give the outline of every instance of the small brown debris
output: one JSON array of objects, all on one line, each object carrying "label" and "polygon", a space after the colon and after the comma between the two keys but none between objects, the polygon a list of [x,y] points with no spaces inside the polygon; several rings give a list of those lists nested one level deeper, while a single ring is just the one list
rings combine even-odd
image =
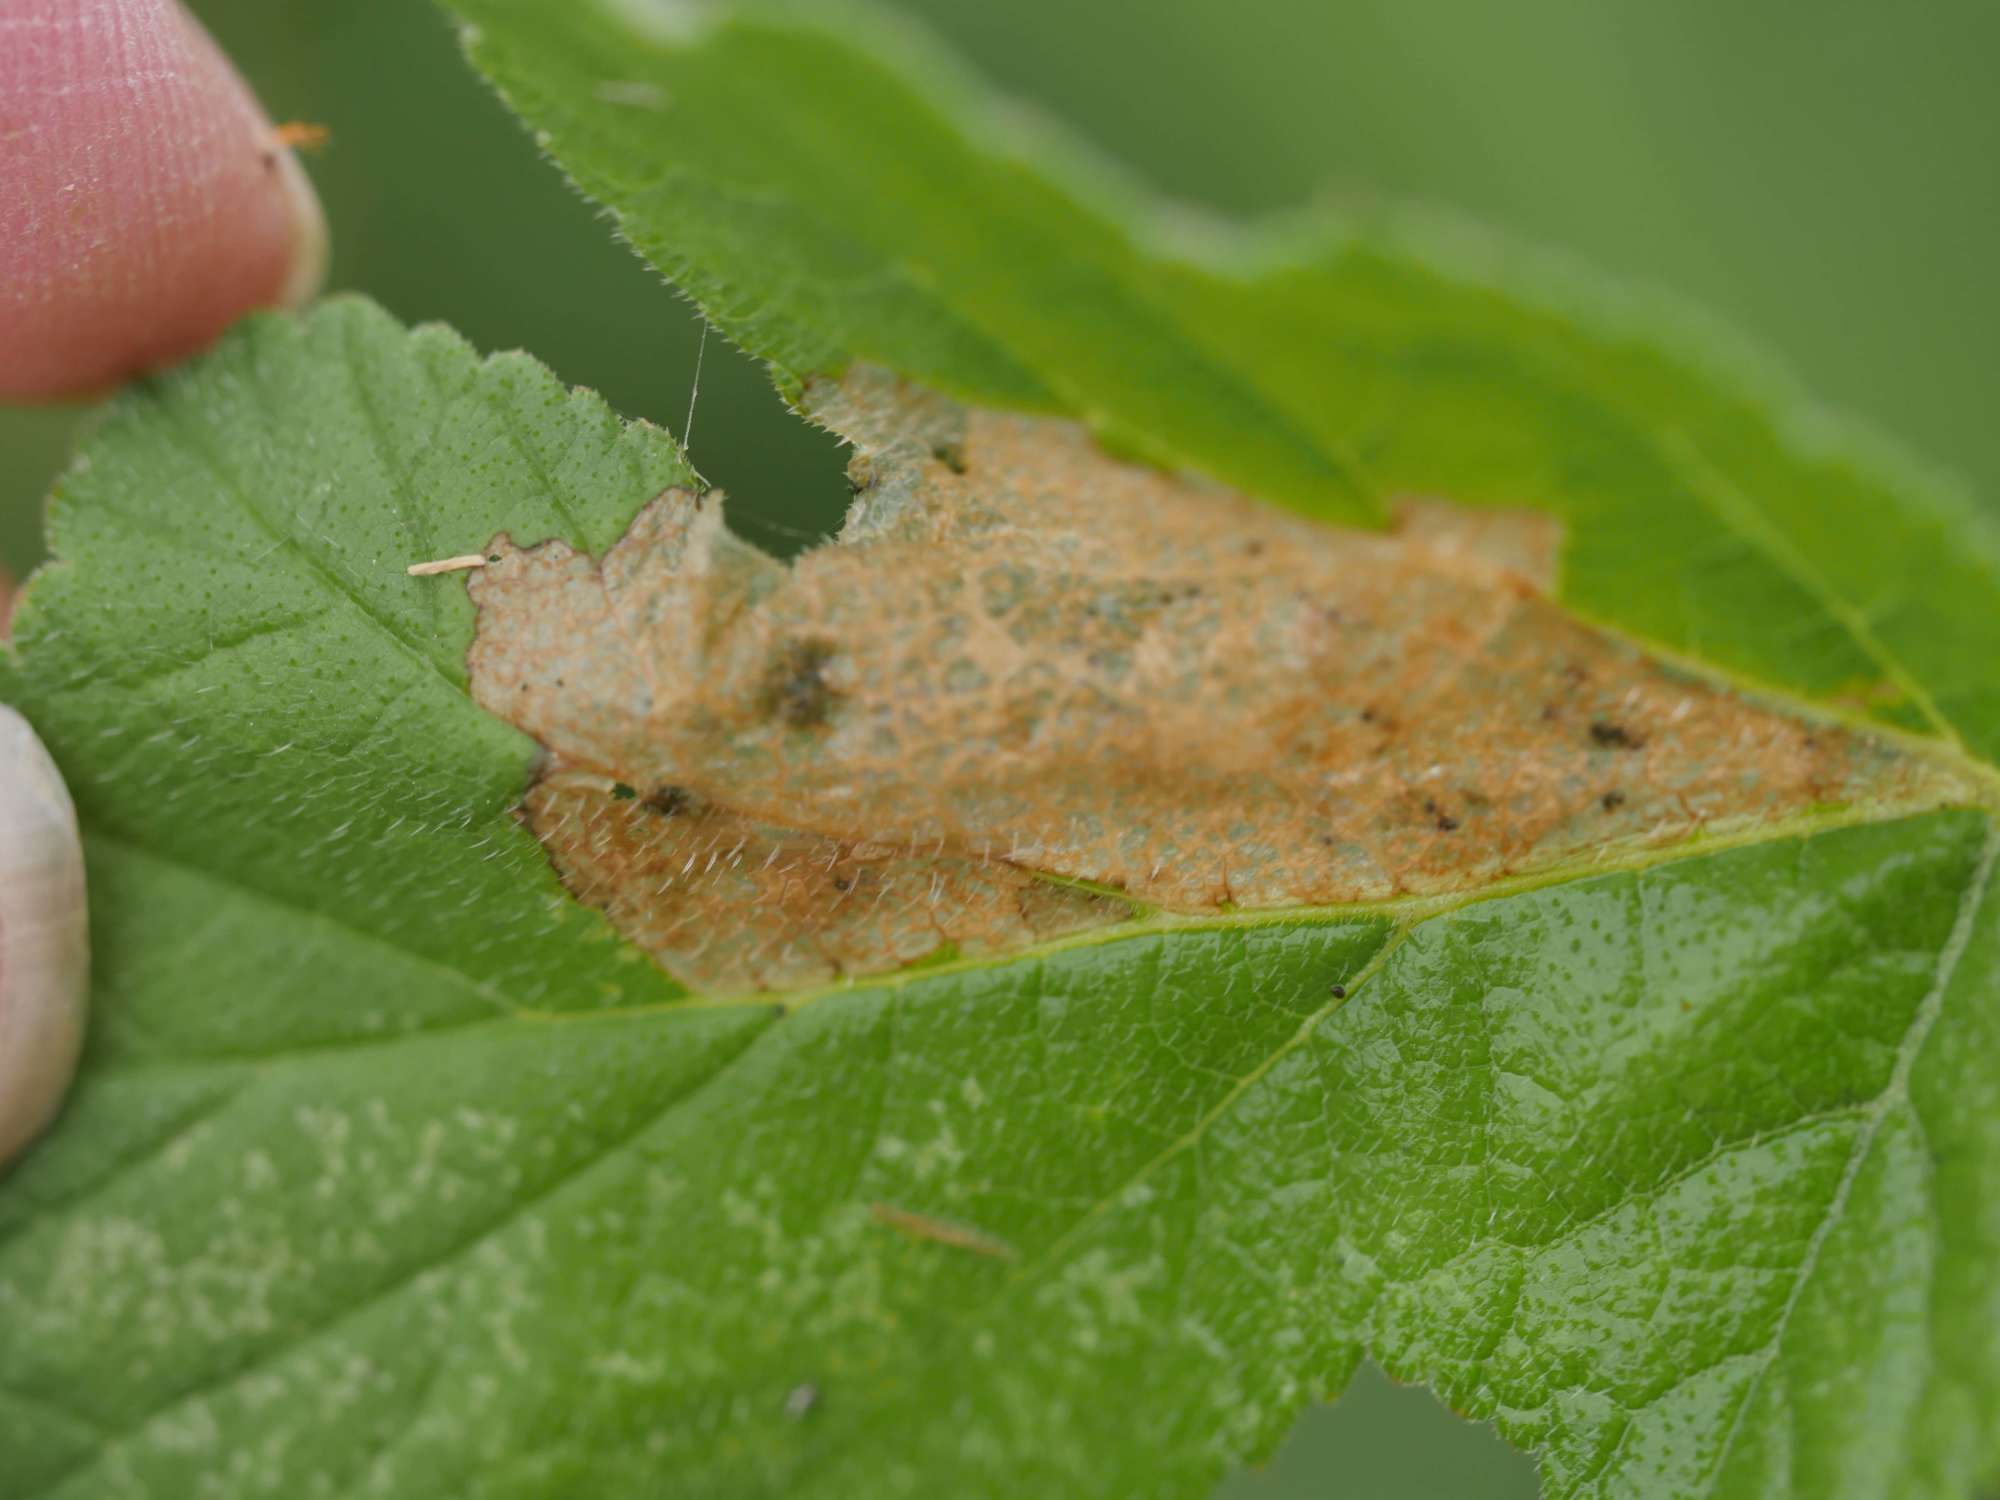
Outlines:
[{"label": "small brown debris", "polygon": [[277,144],[288,149],[307,151],[315,151],[325,146],[330,139],[330,129],[322,124],[294,120],[277,124],[273,131],[273,137]]},{"label": "small brown debris", "polygon": [[1604,793],[1600,799],[1600,806],[1606,812],[1614,812],[1626,803],[1626,795],[1622,791],[1614,789]]},{"label": "small brown debris", "polygon": [[487,555],[475,553],[416,563],[407,566],[406,573],[413,577],[431,576],[487,567],[491,560]]},{"label": "small brown debris", "polygon": [[820,638],[787,641],[768,669],[762,694],[768,711],[792,728],[814,728],[824,725],[838,692],[827,681],[826,670],[839,654],[833,644]]},{"label": "small brown debris", "polygon": [[644,800],[644,806],[650,811],[662,817],[670,818],[695,811],[695,800],[685,788],[669,784],[658,788]]},{"label": "small brown debris", "polygon": [[1422,805],[1425,815],[1432,819],[1433,825],[1439,832],[1449,832],[1456,831],[1460,825],[1457,819],[1446,813],[1433,798],[1425,798]]},{"label": "small brown debris", "polygon": [[1011,1245],[969,1226],[919,1213],[882,1202],[874,1202],[869,1205],[870,1216],[878,1222],[914,1239],[930,1241],[991,1257],[1010,1260],[1016,1258],[1016,1252]]},{"label": "small brown debris", "polygon": [[1596,720],[1589,726],[1589,734],[1592,742],[1601,747],[1631,750],[1640,748],[1644,742],[1623,725],[1605,720]]}]

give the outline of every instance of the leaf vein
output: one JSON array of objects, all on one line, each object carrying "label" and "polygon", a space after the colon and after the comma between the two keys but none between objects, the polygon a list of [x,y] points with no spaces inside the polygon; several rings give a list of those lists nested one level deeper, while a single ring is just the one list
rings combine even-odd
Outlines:
[{"label": "leaf vein", "polygon": [[1714,1495],[1766,1375],[1777,1361],[1794,1314],[1815,1273],[1827,1242],[1843,1217],[1855,1185],[1891,1108],[1907,1099],[1909,1075],[1943,1008],[1945,995],[1970,939],[2000,852],[2000,825],[1990,825],[1980,860],[1962,896],[1950,932],[1941,948],[1932,984],[1919,1003],[1899,1044],[1889,1079],[1876,1097],[1865,1105],[1861,1125],[1831,1199],[1806,1246],[1790,1290],[1763,1348],[1710,1470],[1703,1493]]}]

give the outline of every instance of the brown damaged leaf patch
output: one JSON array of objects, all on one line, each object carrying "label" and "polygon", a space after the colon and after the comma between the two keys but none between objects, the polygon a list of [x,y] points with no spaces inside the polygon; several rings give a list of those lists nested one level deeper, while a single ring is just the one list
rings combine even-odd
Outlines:
[{"label": "brown damaged leaf patch", "polygon": [[947,950],[975,954],[1004,951],[1125,918],[1129,907],[1082,890],[1038,880],[1015,866],[925,848],[922,852],[771,826],[698,799],[679,786],[664,786],[645,794],[587,772],[557,770],[539,779],[526,798],[524,814],[576,897],[605,911],[617,928],[689,985],[712,990],[773,988],[898,967]]},{"label": "brown damaged leaf patch", "polygon": [[1545,517],[1413,501],[1387,535],[1314,526],[1206,484],[1112,461],[1069,423],[958,409],[865,375],[808,392],[817,416],[854,441],[857,497],[839,538],[784,567],[726,531],[718,495],[667,490],[599,563],[556,541],[522,550],[502,536],[469,586],[480,612],[469,663],[476,700],[541,741],[549,760],[523,811],[568,886],[696,989],[773,988],[892,968],[946,949],[987,954],[1126,917],[1125,903],[1038,877],[1088,882],[1176,912],[1328,905],[1464,890],[1616,846],[1649,847],[1830,803],[1908,810],[1966,798],[1954,774],[1874,737],[1790,717],[1660,663],[1570,617],[1545,598],[1560,538]]}]

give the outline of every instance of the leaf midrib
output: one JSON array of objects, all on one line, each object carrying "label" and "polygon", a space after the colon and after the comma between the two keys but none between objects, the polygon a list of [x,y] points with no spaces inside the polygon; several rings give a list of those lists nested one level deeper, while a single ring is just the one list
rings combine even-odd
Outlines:
[{"label": "leaf midrib", "polygon": [[1380,919],[1401,930],[1469,907],[1580,880],[1648,870],[1741,849],[1932,813],[1979,811],[1993,821],[2000,810],[1985,801],[1944,806],[1870,806],[1802,812],[1723,833],[1702,830],[1676,845],[1626,848],[1614,859],[1580,858],[1459,892],[1400,897],[1374,902],[1185,915],[1154,909],[1134,919],[1007,951],[845,978],[802,989],[685,996],[646,1004],[555,1011],[521,1004],[482,980],[329,913],[304,906],[121,834],[88,827],[88,841],[118,846],[129,853],[223,886],[391,954],[400,963],[437,973],[455,988],[469,991],[492,1012],[383,1036],[324,1039],[265,1051],[174,1054],[110,1063],[97,1071],[103,1077],[161,1068],[266,1067],[306,1055],[390,1047],[439,1035],[519,1026],[544,1027],[673,1014],[706,1009],[767,1008],[791,1014],[813,1003],[859,993],[873,993],[1152,936],[1176,936],[1273,927],[1326,926]]},{"label": "leaf midrib", "polygon": [[1143,913],[1133,919],[1010,950],[836,980],[794,990],[691,995],[657,1003],[582,1012],[522,1010],[516,1019],[551,1024],[603,1016],[632,1016],[711,1008],[780,1006],[789,1014],[819,1001],[857,992],[872,992],[1150,936],[1172,936],[1272,927],[1318,926],[1382,919],[1397,927],[1408,927],[1473,906],[1580,880],[1629,873],[1843,829],[1896,822],[1911,817],[1970,810],[2000,818],[2000,792],[1992,798],[1949,803],[1885,803],[1809,809],[1724,830],[1699,829],[1674,845],[1622,845],[1613,857],[1577,856],[1540,869],[1457,891],[1394,897],[1376,901],[1184,914],[1131,904]]}]

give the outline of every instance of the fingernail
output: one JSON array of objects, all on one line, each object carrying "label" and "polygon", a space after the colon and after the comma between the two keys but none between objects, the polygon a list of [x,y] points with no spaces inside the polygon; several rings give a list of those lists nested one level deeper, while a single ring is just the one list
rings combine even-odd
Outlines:
[{"label": "fingernail", "polygon": [[280,144],[277,168],[294,228],[294,237],[288,270],[276,296],[275,305],[291,309],[299,309],[316,297],[325,283],[330,255],[330,239],[327,221],[319,199],[294,150]]},{"label": "fingernail", "polygon": [[0,1170],[54,1118],[73,1075],[82,1043],[87,995],[87,932],[82,854],[73,806],[53,761],[20,713],[0,704]]}]

